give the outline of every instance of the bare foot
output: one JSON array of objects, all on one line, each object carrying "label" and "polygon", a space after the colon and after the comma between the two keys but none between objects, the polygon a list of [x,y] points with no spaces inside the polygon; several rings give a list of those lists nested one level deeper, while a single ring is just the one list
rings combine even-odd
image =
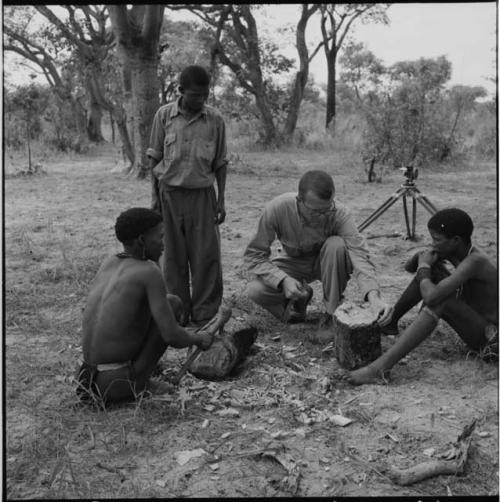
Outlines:
[{"label": "bare foot", "polygon": [[352,385],[375,384],[388,384],[389,370],[381,371],[369,365],[354,371],[349,372],[346,377],[347,381]]}]

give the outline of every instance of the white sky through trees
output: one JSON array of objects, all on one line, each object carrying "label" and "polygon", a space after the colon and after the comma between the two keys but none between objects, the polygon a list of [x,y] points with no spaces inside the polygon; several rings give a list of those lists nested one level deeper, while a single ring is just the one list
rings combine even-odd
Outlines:
[{"label": "white sky through trees", "polygon": [[[351,38],[366,45],[371,51],[387,65],[404,60],[415,60],[421,57],[432,58],[444,55],[452,62],[452,75],[449,85],[463,84],[473,86],[477,85],[482,86],[488,91],[490,97],[495,94],[496,84],[492,79],[496,78],[497,16],[496,2],[452,3],[394,3],[388,8],[389,25],[356,22],[351,33]],[[280,31],[281,28],[296,26],[300,4],[289,4],[281,3],[264,6],[265,14],[256,14],[261,33],[275,38],[284,54],[297,60],[297,55],[294,45],[294,30]],[[4,82],[12,84],[22,84],[30,82],[29,71],[18,64],[19,60],[8,53],[4,53],[5,71]],[[324,54],[321,49],[311,63],[310,72],[318,86],[326,82],[326,64]],[[309,47],[320,41],[321,37],[318,20],[314,17],[309,23],[306,35]],[[189,13],[182,11],[171,12],[167,9],[165,14],[175,20],[184,19],[188,20],[199,19]],[[37,81],[45,83],[44,77],[39,77]]]}]

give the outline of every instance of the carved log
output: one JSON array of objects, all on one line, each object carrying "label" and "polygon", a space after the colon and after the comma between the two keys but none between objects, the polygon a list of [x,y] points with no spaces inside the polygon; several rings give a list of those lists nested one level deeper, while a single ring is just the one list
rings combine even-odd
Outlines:
[{"label": "carved log", "polygon": [[212,380],[220,380],[230,375],[232,371],[247,355],[258,334],[257,329],[253,327],[247,327],[233,333],[229,333],[217,336],[212,345],[208,350],[200,353],[190,364],[189,371],[198,378]]},{"label": "carved log", "polygon": [[349,302],[345,302],[336,309],[333,318],[334,324],[336,357],[340,366],[346,369],[351,370],[364,366],[381,356],[380,328],[377,324],[373,314],[370,310]]}]

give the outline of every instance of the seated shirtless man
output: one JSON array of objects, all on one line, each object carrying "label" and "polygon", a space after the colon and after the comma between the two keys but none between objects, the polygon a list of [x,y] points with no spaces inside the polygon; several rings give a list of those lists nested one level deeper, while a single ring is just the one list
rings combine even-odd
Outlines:
[{"label": "seated shirtless man", "polygon": [[206,350],[212,344],[213,336],[206,332],[190,333],[176,323],[182,313],[182,302],[175,295],[167,295],[161,271],[157,263],[163,248],[162,240],[163,232],[161,216],[152,210],[144,208],[131,208],[118,216],[115,226],[116,237],[123,245],[124,252],[108,257],[102,264],[91,286],[83,316],[83,362],[78,375],[79,386],[77,392],[82,400],[87,401],[98,395],[104,402],[131,399],[144,390],[158,391],[158,385],[153,389],[149,378],[158,361],[169,345],[180,348],[196,345]]},{"label": "seated shirtless man", "polygon": [[[387,327],[397,332],[397,322],[403,315],[422,299],[424,305],[411,325],[407,327],[391,348],[370,364],[348,374],[348,381],[353,384],[378,383],[384,380],[384,375],[401,359],[430,335],[441,317],[447,322],[470,348],[476,351],[485,349],[493,352],[493,356],[498,355],[498,270],[483,253],[472,244],[471,239],[473,224],[468,214],[461,210],[452,208],[442,210],[433,215],[428,222],[428,227],[432,241],[432,247],[418,254],[418,266],[415,277],[395,305],[391,320]],[[447,260],[455,267],[451,273],[443,266],[443,260]]]}]

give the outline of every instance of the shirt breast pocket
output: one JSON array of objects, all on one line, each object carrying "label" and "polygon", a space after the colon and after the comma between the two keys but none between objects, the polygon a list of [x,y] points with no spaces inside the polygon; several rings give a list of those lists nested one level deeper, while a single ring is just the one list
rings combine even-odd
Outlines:
[{"label": "shirt breast pocket", "polygon": [[204,161],[211,163],[215,159],[216,147],[216,142],[212,139],[200,138],[197,142],[197,156]]},{"label": "shirt breast pocket", "polygon": [[166,135],[165,134],[164,143],[164,158],[168,160],[172,160],[175,158],[176,144],[176,133],[170,133]]}]

